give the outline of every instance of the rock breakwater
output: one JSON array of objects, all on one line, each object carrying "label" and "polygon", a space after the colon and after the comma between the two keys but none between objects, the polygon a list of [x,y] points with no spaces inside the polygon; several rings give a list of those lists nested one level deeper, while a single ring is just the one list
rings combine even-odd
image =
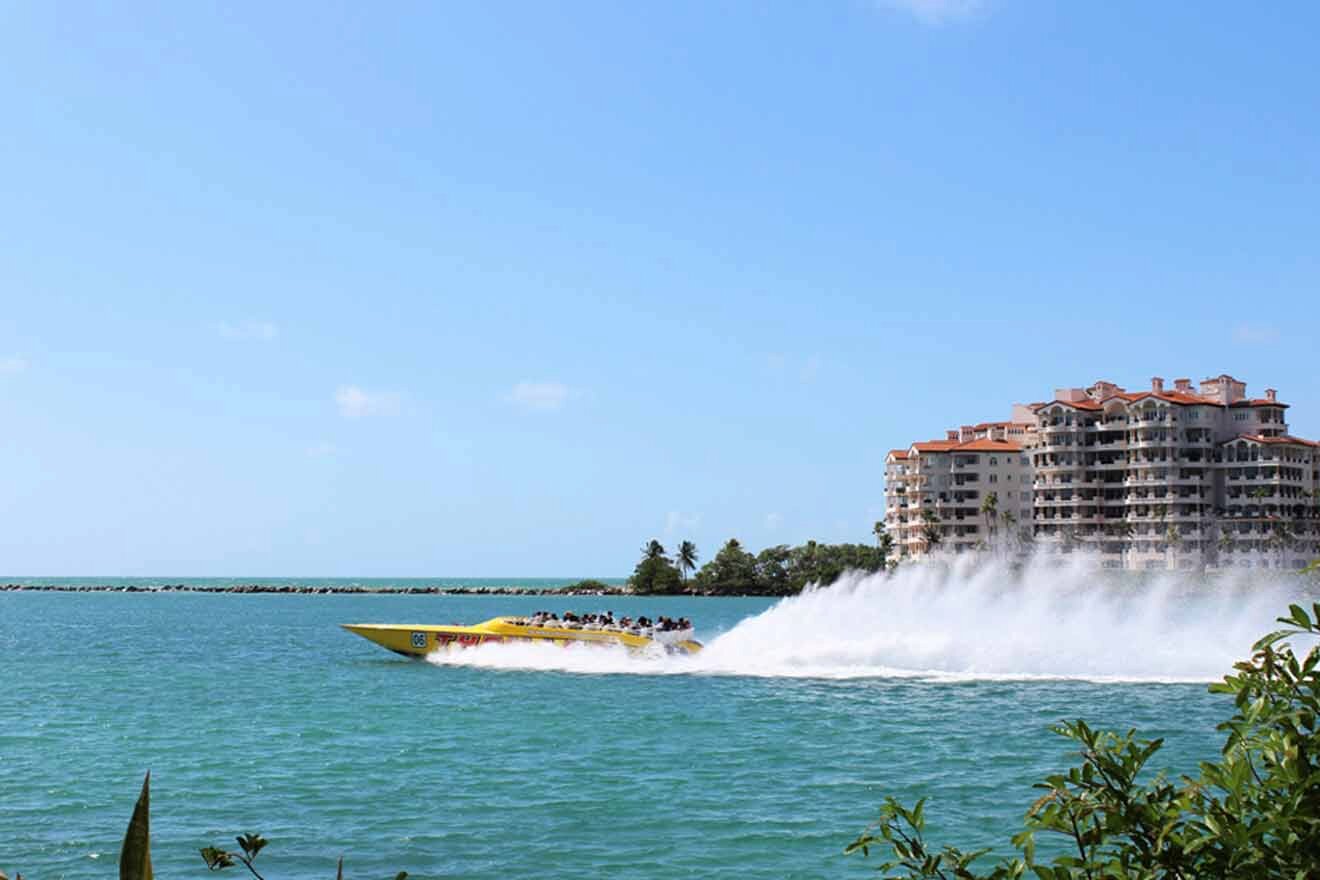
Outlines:
[{"label": "rock breakwater", "polygon": [[15,584],[0,584],[0,592],[56,592],[79,593],[113,592],[126,593],[182,593],[310,595],[351,594],[446,595],[505,596],[591,596],[621,595],[626,592],[621,588],[607,588],[579,589],[568,587],[562,589],[513,587],[372,586],[279,585],[257,583],[236,585],[163,584],[158,586],[124,585]]}]

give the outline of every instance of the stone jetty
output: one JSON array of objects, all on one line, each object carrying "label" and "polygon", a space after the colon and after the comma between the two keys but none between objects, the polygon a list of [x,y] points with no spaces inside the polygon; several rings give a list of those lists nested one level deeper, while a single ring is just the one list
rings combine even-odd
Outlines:
[{"label": "stone jetty", "polygon": [[621,588],[593,589],[500,587],[453,587],[431,586],[392,587],[384,586],[357,587],[347,586],[306,586],[262,584],[220,585],[164,584],[156,586],[122,585],[13,584],[0,584],[0,592],[129,593],[192,593],[309,595],[354,594],[506,596],[596,596],[621,595],[626,592]]}]

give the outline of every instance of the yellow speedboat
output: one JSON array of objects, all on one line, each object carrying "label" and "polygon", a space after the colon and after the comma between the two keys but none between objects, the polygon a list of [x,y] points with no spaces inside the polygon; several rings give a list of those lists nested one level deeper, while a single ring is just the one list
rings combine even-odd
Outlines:
[{"label": "yellow speedboat", "polygon": [[662,631],[653,629],[581,626],[567,625],[560,621],[533,623],[526,618],[497,617],[475,625],[374,624],[341,624],[343,628],[398,654],[415,657],[423,657],[435,651],[455,650],[490,643],[546,641],[564,646],[575,644],[621,645],[631,650],[643,651],[655,648],[671,653],[693,654],[702,649],[701,643],[689,638],[691,629]]}]

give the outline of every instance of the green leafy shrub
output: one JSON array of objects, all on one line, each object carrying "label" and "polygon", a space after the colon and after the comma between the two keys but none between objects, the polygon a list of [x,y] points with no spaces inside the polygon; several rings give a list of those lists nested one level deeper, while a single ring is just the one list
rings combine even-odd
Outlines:
[{"label": "green leafy shrub", "polygon": [[561,589],[565,592],[583,592],[616,593],[620,592],[620,588],[611,585],[596,579],[586,579],[566,586]]},{"label": "green leafy shrub", "polygon": [[[1320,602],[1309,611],[1295,604],[1281,621],[1287,628],[1266,635],[1253,646],[1253,653],[1210,691],[1232,695],[1236,713],[1217,728],[1227,735],[1218,761],[1201,763],[1198,775],[1171,782],[1162,772],[1145,782],[1137,781],[1163,742],[1092,729],[1080,720],[1054,729],[1080,746],[1082,763],[1037,785],[1043,795],[1027,810],[1023,830],[1011,839],[1021,856],[1003,860],[983,873],[973,867],[988,850],[964,851],[955,847],[931,848],[924,839],[925,801],[909,809],[891,798],[885,801],[877,821],[844,850],[868,855],[873,847],[888,854],[879,869],[886,877],[1001,880],[1023,877],[1057,880],[1068,878],[1230,878],[1306,880],[1320,879],[1320,675],[1320,645],[1299,658],[1284,640],[1297,635],[1320,635]],[[1036,859],[1037,836],[1055,837],[1064,843],[1063,852],[1046,860]]]},{"label": "green leafy shrub", "polygon": [[738,540],[731,539],[700,569],[693,582],[695,589],[701,593],[721,595],[733,594],[792,595],[800,592],[809,584],[829,585],[847,571],[870,573],[885,570],[887,566],[887,548],[856,544],[824,544],[813,541],[797,546],[777,545],[766,548],[756,555],[746,551]]}]

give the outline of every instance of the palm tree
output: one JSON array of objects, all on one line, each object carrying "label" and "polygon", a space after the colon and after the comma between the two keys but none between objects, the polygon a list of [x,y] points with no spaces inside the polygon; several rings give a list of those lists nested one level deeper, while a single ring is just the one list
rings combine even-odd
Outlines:
[{"label": "palm tree", "polygon": [[1116,525],[1116,533],[1120,540],[1120,554],[1122,561],[1122,565],[1126,570],[1130,557],[1132,540],[1135,536],[1136,532],[1135,526],[1129,521],[1125,519]]},{"label": "palm tree", "polygon": [[664,547],[657,540],[653,539],[643,548],[643,558],[646,560],[654,560],[664,557],[666,552]]},{"label": "palm tree", "polygon": [[1176,524],[1171,523],[1167,526],[1164,537],[1166,548],[1166,556],[1170,554],[1176,554],[1179,548],[1180,542],[1180,533]]},{"label": "palm tree", "polygon": [[1274,547],[1278,553],[1277,568],[1284,568],[1285,554],[1293,540],[1292,528],[1288,521],[1281,519],[1273,522],[1271,532],[1268,543]]},{"label": "palm tree", "polygon": [[995,528],[994,524],[996,520],[998,498],[996,492],[992,491],[986,494],[980,506],[980,511],[986,521],[987,537],[990,546],[993,545],[995,534]]},{"label": "palm tree", "polygon": [[1011,511],[1004,511],[999,514],[999,519],[1004,526],[1008,543],[1010,547],[1016,547],[1019,540],[1016,529],[1017,519],[1016,515]]},{"label": "palm tree", "polygon": [[933,510],[926,509],[922,513],[924,524],[921,534],[928,553],[932,552],[942,543],[943,537],[939,528],[940,518]]},{"label": "palm tree", "polygon": [[695,568],[698,557],[698,552],[695,544],[688,540],[683,540],[676,552],[676,562],[683,580],[686,581],[688,572]]},{"label": "palm tree", "polygon": [[1109,541],[1101,546],[1107,549],[1111,543],[1117,543],[1121,560],[1126,564],[1126,550],[1125,539],[1131,535],[1133,531],[1131,524],[1123,520],[1114,520],[1105,524],[1103,528],[1104,537]]},{"label": "palm tree", "polygon": [[1016,550],[1022,542],[1022,534],[1018,534],[1018,515],[1011,511],[1004,511],[999,514],[999,521],[1003,526],[1003,536],[1008,549]]},{"label": "palm tree", "polygon": [[[888,568],[891,564],[890,559],[894,554],[895,545],[894,538],[887,532],[880,537],[879,546],[882,561]],[[897,560],[894,560],[892,564],[897,566]]]},{"label": "palm tree", "polygon": [[[1221,527],[1218,543],[1218,549],[1221,557],[1231,555],[1235,549],[1235,541],[1230,526]],[[1224,564],[1221,563],[1221,569]]]},{"label": "palm tree", "polygon": [[887,568],[889,560],[893,553],[894,549],[894,539],[888,532],[884,521],[875,521],[872,532],[876,539],[881,558],[882,568]]}]

